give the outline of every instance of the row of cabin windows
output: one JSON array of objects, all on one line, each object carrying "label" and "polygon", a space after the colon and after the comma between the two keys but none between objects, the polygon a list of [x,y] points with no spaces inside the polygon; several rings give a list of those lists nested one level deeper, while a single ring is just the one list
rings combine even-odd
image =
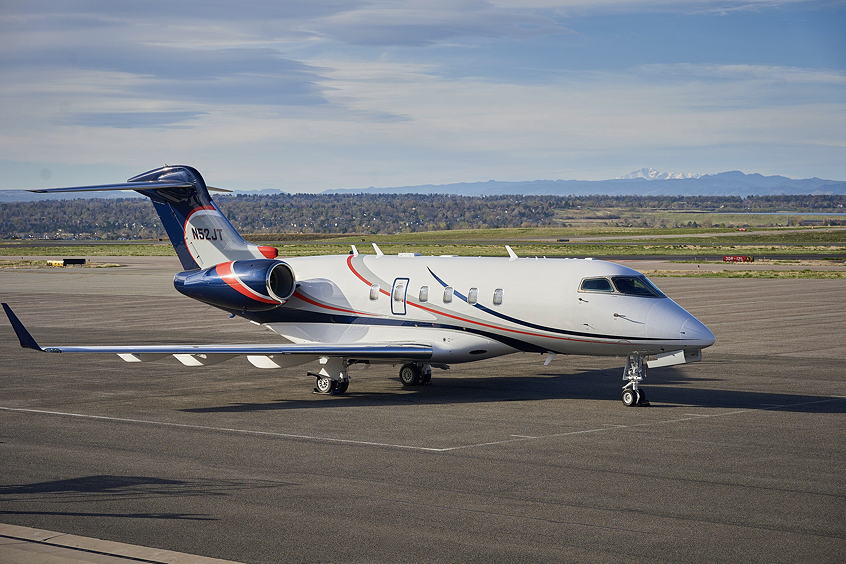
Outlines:
[{"label": "row of cabin windows", "polygon": [[[392,299],[397,302],[402,302],[405,298],[406,292],[404,284],[396,284],[393,290]],[[451,303],[453,298],[454,291],[452,287],[448,286],[444,288],[442,299],[444,303]],[[501,305],[503,301],[503,289],[499,288],[494,290],[492,301],[493,305]],[[478,288],[470,288],[467,297],[468,304],[476,304],[478,301]],[[429,286],[421,286],[418,296],[419,302],[427,302],[429,299]],[[370,286],[370,300],[377,300],[380,293],[380,287],[377,283]]]}]

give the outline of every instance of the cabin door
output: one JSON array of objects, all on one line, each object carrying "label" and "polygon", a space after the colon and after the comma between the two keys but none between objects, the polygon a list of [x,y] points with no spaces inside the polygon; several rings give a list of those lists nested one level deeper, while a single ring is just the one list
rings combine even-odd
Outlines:
[{"label": "cabin door", "polygon": [[407,278],[396,278],[393,283],[393,285],[390,300],[392,313],[396,315],[406,315],[406,301],[409,279]]}]

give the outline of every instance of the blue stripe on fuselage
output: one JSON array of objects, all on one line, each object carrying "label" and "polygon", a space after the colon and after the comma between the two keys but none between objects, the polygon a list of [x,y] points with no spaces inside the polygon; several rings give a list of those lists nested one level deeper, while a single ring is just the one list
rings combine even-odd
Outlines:
[{"label": "blue stripe on fuselage", "polygon": [[[467,303],[478,309],[496,317],[516,324],[535,329],[552,333],[574,336],[626,340],[655,341],[682,340],[683,339],[663,339],[639,337],[634,337],[607,335],[570,331],[536,324],[515,318],[493,310],[481,304],[471,304]],[[450,286],[427,267],[427,269],[434,278],[444,287]],[[466,302],[467,298],[453,288],[453,294]]]}]

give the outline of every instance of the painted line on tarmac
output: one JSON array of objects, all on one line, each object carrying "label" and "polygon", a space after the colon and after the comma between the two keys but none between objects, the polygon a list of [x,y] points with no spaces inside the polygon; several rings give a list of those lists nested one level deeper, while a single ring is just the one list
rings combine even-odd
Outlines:
[{"label": "painted line on tarmac", "polygon": [[783,404],[757,409],[742,409],[712,414],[684,414],[688,416],[674,419],[654,421],[625,425],[606,426],[598,428],[551,434],[539,436],[535,439],[523,438],[516,438],[444,448],[440,450],[444,452],[487,446],[492,446],[516,442],[551,438],[555,438],[608,431],[616,431],[625,429],[692,421],[725,416],[774,410],[801,406],[839,401],[846,398],[846,396],[834,396],[828,399],[797,403]]},{"label": "painted line on tarmac", "polygon": [[408,445],[346,439],[310,435],[276,432],[244,429],[188,424],[149,420],[104,416],[44,410],[6,407],[0,406],[1,411],[49,415],[106,421],[152,425],[179,428],[264,436],[350,444],[358,445],[388,447],[403,449],[436,452],[441,452],[446,449]]},{"label": "painted line on tarmac", "polygon": [[827,399],[787,404],[765,405],[759,408],[740,409],[712,414],[687,414],[683,417],[625,425],[608,426],[536,436],[523,436],[513,435],[507,439],[439,448],[400,444],[289,433],[188,424],[151,420],[136,419],[23,408],[17,408],[0,406],[0,411],[48,415],[105,421],[142,424],[158,426],[282,438],[367,446],[371,446],[428,452],[448,452],[472,448],[571,436],[685,422],[762,411],[772,411],[788,408],[846,400],[846,396],[834,396]]}]

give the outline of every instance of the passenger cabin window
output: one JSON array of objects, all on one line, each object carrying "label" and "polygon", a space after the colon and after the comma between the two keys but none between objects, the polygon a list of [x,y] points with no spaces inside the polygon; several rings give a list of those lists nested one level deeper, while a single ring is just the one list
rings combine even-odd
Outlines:
[{"label": "passenger cabin window", "polygon": [[665,297],[645,276],[617,276],[612,278],[614,285],[618,292],[627,295],[647,297]]},{"label": "passenger cabin window", "polygon": [[380,286],[377,284],[372,284],[370,288],[370,292],[369,296],[370,300],[377,300],[379,296],[380,292]]},{"label": "passenger cabin window", "polygon": [[394,287],[393,294],[393,300],[397,302],[403,301],[405,296],[405,285],[402,283],[396,283]]},{"label": "passenger cabin window", "polygon": [[469,293],[468,291],[467,302],[470,304],[476,304],[478,301],[478,288],[470,288]]},{"label": "passenger cabin window", "polygon": [[453,288],[448,286],[444,288],[443,298],[443,302],[445,303],[449,303],[452,301],[453,293]]},{"label": "passenger cabin window", "polygon": [[501,305],[503,300],[503,289],[499,288],[495,290],[493,296],[493,304],[496,305]]},{"label": "passenger cabin window", "polygon": [[421,286],[419,293],[419,300],[420,302],[424,302],[428,301],[428,297],[429,291],[428,286]]},{"label": "passenger cabin window", "polygon": [[604,278],[589,278],[582,281],[580,289],[581,291],[598,292],[613,292],[613,289],[609,280],[603,277]]}]

